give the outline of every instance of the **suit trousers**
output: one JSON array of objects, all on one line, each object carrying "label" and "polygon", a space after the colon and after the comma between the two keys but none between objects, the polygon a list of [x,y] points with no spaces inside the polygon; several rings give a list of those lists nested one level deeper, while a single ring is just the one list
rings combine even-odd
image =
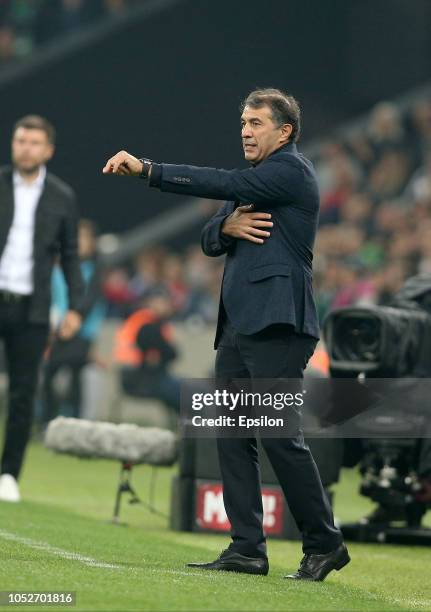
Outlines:
[{"label": "suit trousers", "polygon": [[28,321],[30,299],[25,297],[18,301],[6,300],[0,296],[0,337],[4,340],[5,352],[9,382],[8,395],[8,410],[3,451],[1,459],[0,473],[8,473],[18,479],[21,469],[27,444],[30,437],[33,418],[34,401],[38,378],[39,367],[47,341],[48,331],[48,325],[40,324],[33,324]]},{"label": "suit trousers", "polygon": [[[334,524],[333,513],[322,485],[319,473],[309,448],[305,443],[301,429],[296,437],[276,438],[262,438],[261,442],[277,477],[295,521],[302,534],[304,553],[326,553],[338,547],[343,540],[341,532]],[[291,326],[282,324],[273,325],[255,334],[245,335],[236,332],[228,320],[224,325],[217,351],[216,362],[216,378],[218,386],[229,387],[229,381],[235,378],[254,379],[302,378],[304,369],[315,348],[317,340],[311,336],[296,334]],[[226,512],[231,524],[232,543],[230,549],[248,556],[266,556],[266,542],[263,526],[263,513],[260,483],[259,463],[256,438],[219,437],[216,441],[223,484],[223,493]]]}]

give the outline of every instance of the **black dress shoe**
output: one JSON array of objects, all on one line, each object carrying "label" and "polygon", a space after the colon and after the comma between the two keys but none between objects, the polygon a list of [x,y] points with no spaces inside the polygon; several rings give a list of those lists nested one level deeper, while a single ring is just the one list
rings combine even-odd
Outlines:
[{"label": "black dress shoe", "polygon": [[350,559],[347,549],[344,543],[332,552],[325,554],[306,554],[302,560],[299,568],[296,573],[285,576],[286,579],[297,580],[323,581],[328,574],[333,570],[340,570],[349,563]]},{"label": "black dress shoe", "polygon": [[188,563],[187,567],[209,570],[228,571],[238,572],[250,574],[254,574],[267,575],[269,570],[268,558],[259,557],[249,557],[229,550],[225,550],[221,554],[219,558],[212,562],[206,563]]}]

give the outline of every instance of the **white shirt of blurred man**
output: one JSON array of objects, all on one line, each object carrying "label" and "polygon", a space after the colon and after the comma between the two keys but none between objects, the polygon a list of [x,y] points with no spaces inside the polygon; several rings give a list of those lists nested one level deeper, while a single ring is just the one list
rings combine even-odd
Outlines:
[{"label": "white shirt of blurred man", "polygon": [[19,172],[15,170],[13,176],[14,202],[14,216],[4,251],[0,260],[0,289],[24,295],[30,295],[33,291],[33,248],[35,215],[38,202],[43,190],[46,173],[46,166],[41,166],[36,178],[32,182],[28,182]]}]

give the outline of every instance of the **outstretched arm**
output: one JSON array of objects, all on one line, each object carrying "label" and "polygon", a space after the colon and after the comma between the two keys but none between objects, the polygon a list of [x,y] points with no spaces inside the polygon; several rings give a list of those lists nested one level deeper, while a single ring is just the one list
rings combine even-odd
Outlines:
[{"label": "outstretched arm", "polygon": [[[257,166],[242,170],[229,170],[182,165],[160,164],[153,164],[152,171],[149,181],[150,186],[157,187],[162,191],[171,192],[213,199],[223,199],[247,202],[269,203],[272,205],[285,203],[292,199],[292,188],[298,181],[297,177],[293,178],[289,175],[291,171],[288,164],[268,160]],[[293,166],[294,172],[298,172]]]},{"label": "outstretched arm", "polygon": [[[116,174],[126,176],[139,176],[143,178],[147,178],[152,186],[157,186],[167,191],[218,199],[223,190],[230,188],[222,185],[224,175],[234,177],[249,172],[235,170],[229,171],[187,166],[174,166],[166,164],[154,164],[148,160],[139,160],[125,151],[121,151],[109,160],[103,169],[104,174]],[[204,228],[201,237],[202,250],[209,256],[215,257],[224,254],[234,243],[234,239],[244,239],[259,244],[263,244],[264,240],[270,236],[270,230],[273,226],[270,213],[253,212],[253,204],[239,206],[235,208],[232,202],[227,202],[209,221]],[[192,184],[192,179],[188,176],[171,176],[174,169],[188,169],[189,173],[196,176],[196,184]],[[264,185],[264,176],[253,177],[256,186],[250,185],[248,190],[243,184],[244,196],[247,192],[251,195],[254,191],[258,192],[256,185],[260,182]],[[247,201],[247,198],[229,198],[238,201]],[[205,176],[211,175],[208,186]],[[163,179],[163,173],[167,173],[167,178]],[[238,188],[240,193],[241,179]],[[165,186],[170,185],[170,189]]]},{"label": "outstretched arm", "polygon": [[228,200],[277,204],[284,204],[295,197],[297,189],[303,177],[303,169],[294,163],[287,163],[268,159],[259,165],[243,170],[228,170],[184,165],[158,164],[148,161],[143,162],[125,151],[121,151],[111,158],[102,170],[106,174],[115,174],[127,176],[140,176],[148,179],[150,186],[156,187],[163,191],[212,199]]}]

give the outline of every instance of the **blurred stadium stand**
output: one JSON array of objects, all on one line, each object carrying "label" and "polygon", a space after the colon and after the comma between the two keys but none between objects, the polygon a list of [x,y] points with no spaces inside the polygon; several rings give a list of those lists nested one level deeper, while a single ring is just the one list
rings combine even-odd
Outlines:
[{"label": "blurred stadium stand", "polygon": [[23,66],[31,57],[34,52],[66,38],[70,42],[73,38],[75,46],[83,43],[82,35],[90,32],[94,39],[94,27],[107,26],[130,16],[134,9],[148,4],[147,0],[2,0],[0,4],[0,66]]},{"label": "blurred stadium stand", "polygon": [[[124,148],[165,161],[232,167],[244,164],[238,144],[238,106],[243,96],[254,86],[273,84],[295,93],[304,111],[304,141],[326,133],[346,119],[365,111],[382,98],[391,98],[425,81],[430,75],[431,4],[426,0],[406,4],[403,0],[365,0],[361,3],[336,0],[326,4],[318,0],[271,0],[263,13],[258,0],[249,0],[245,11],[233,11],[231,0],[140,0],[115,18],[105,16],[81,26],[68,35],[35,48],[15,65],[0,67],[1,134],[8,134],[16,118],[34,111],[48,116],[58,129],[58,150],[51,169],[76,188],[83,214],[97,221],[103,232],[122,232],[152,217],[154,212],[175,208],[182,199],[164,196],[155,190],[144,191],[141,184],[129,185],[126,196],[123,181],[108,180],[100,174],[101,165],[112,152]],[[0,160],[8,160],[10,146],[6,138],[0,142]],[[259,36],[256,32],[255,14],[260,14]],[[98,4],[100,0],[86,0],[86,4]],[[31,2],[13,2],[20,7]],[[367,46],[361,39],[367,31]],[[306,40],[307,54],[302,52]],[[197,227],[191,235],[197,237]]]}]

